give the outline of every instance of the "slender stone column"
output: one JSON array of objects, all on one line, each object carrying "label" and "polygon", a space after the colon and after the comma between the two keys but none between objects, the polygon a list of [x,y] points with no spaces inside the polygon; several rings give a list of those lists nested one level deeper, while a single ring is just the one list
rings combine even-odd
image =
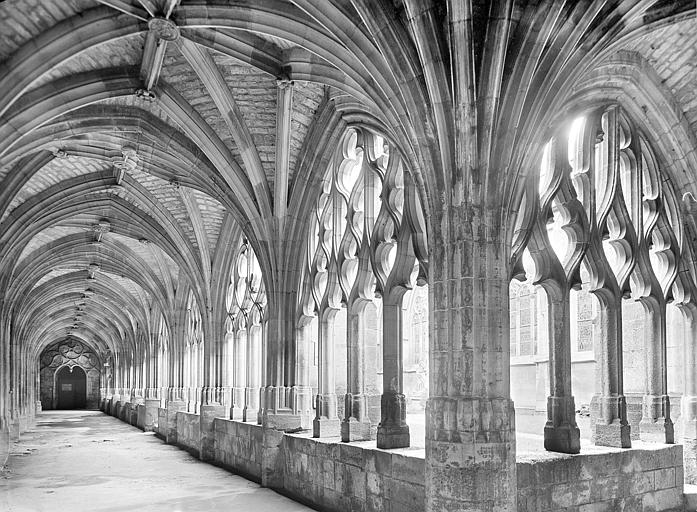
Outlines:
[{"label": "slender stone column", "polygon": [[612,297],[605,291],[598,294],[600,301],[600,315],[599,336],[601,345],[597,351],[598,357],[598,367],[600,378],[600,393],[597,397],[600,413],[595,422],[592,437],[593,442],[597,445],[627,448],[631,447],[630,426],[627,421],[626,401],[623,390],[622,320],[621,297]]},{"label": "slender stone column", "polygon": [[336,386],[334,368],[334,349],[333,336],[335,317],[338,309],[328,308],[320,322],[319,337],[318,394],[316,398],[316,416],[313,422],[313,437],[334,437],[340,435],[340,423],[337,413],[337,405]]},{"label": "slender stone column", "polygon": [[232,396],[232,403],[231,418],[235,420],[242,420],[245,406],[245,391],[247,376],[246,368],[247,350],[247,333],[246,329],[242,329],[235,332],[234,351],[234,369],[233,373],[234,377]]},{"label": "slender stone column", "polygon": [[397,300],[391,303],[384,297],[383,302],[383,393],[381,399],[381,420],[377,430],[377,447],[386,449],[408,447],[410,443],[409,428],[406,422],[406,401],[403,392],[403,360],[402,333],[403,327],[401,297]]},{"label": "slender stone column", "polygon": [[312,392],[310,374],[312,363],[311,337],[312,321],[312,317],[304,317],[301,321],[299,326],[296,330],[296,385],[291,388],[290,401],[293,412],[300,420],[300,426],[303,428],[309,428],[312,424]]},{"label": "slender stone column", "polygon": [[647,315],[646,330],[644,338],[644,347],[646,371],[646,392],[643,399],[642,418],[640,425],[640,439],[644,441],[674,444],[674,428],[670,415],[670,402],[667,389],[666,340],[666,305],[664,300],[648,297],[641,300]]},{"label": "slender stone column", "polygon": [[549,361],[550,381],[550,393],[547,404],[548,419],[544,428],[544,446],[546,450],[567,453],[580,453],[580,432],[575,420],[575,405],[571,387],[570,307],[568,289],[548,290],[550,347]]},{"label": "slender stone column", "polygon": [[377,337],[377,318],[375,305],[372,301],[361,300],[350,306],[347,333],[347,392],[345,396],[345,416],[342,420],[341,429],[341,437],[343,442],[372,439],[373,434],[372,423],[368,413],[369,409],[368,398],[366,391],[366,373],[375,373],[375,351],[371,354],[372,360],[366,357],[366,348],[371,345],[375,347],[375,341]]},{"label": "slender stone column", "polygon": [[257,324],[250,326],[247,338],[247,382],[243,420],[244,421],[258,420],[260,389],[261,389],[261,361],[262,327]]},{"label": "slender stone column", "polygon": [[697,485],[697,351],[694,345],[697,341],[697,310],[694,305],[682,308],[685,322],[684,349],[684,390],[681,402],[681,418],[683,429],[683,451],[684,477],[685,483]]}]

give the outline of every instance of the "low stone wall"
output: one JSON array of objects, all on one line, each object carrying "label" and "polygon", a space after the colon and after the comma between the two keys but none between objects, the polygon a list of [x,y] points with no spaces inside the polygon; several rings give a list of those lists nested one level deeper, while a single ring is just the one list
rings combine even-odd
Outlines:
[{"label": "low stone wall", "polygon": [[220,465],[300,501],[324,510],[376,511],[389,510],[423,510],[425,490],[423,450],[412,450],[413,456],[406,449],[400,453],[369,448],[355,444],[340,443],[338,439],[313,439],[307,434],[285,434],[275,431],[265,430],[259,425],[215,418],[215,462]]},{"label": "low stone wall", "polygon": [[[256,424],[217,418],[213,421],[213,463],[321,510],[334,511],[420,511],[425,505],[424,450],[378,450],[372,442],[342,443],[337,439],[312,439],[309,433],[292,434],[264,428]],[[584,446],[583,453],[576,455],[549,453],[520,454],[517,461],[518,512],[545,512],[549,511],[598,512],[620,510],[665,511],[683,511],[683,446],[635,442],[635,447],[628,450]],[[201,416],[192,413],[168,411],[160,408],[158,412],[158,435],[199,456],[201,443]]]},{"label": "low stone wall", "polygon": [[10,440],[9,421],[5,418],[0,418],[0,468],[2,468],[7,462],[9,456]]},{"label": "low stone wall", "polygon": [[335,439],[330,441],[311,438],[307,435],[297,435],[285,434],[281,444],[281,451],[283,458],[283,493],[324,510],[381,511],[415,511],[424,509],[425,491],[424,460],[422,450],[413,450],[414,456],[405,450],[401,453],[343,443]]},{"label": "low stone wall", "polygon": [[198,457],[200,452],[200,416],[194,413],[181,412],[177,412],[176,417],[176,444]]},{"label": "low stone wall", "polygon": [[590,452],[576,455],[548,454],[544,453],[518,457],[517,468],[518,494],[518,512],[536,512],[561,510],[609,512],[619,510],[668,511],[683,511],[683,473],[681,445],[664,445],[645,443],[635,443],[636,447],[629,450],[620,450],[589,448]]},{"label": "low stone wall", "polygon": [[215,435],[214,444],[214,462],[237,473],[241,474],[249,479],[260,483],[262,479],[262,454],[263,430],[260,425],[216,418],[214,422]]},{"label": "low stone wall", "polygon": [[166,436],[168,423],[167,418],[167,410],[164,408],[158,408],[158,421],[155,430],[155,434],[159,437],[166,440]]}]

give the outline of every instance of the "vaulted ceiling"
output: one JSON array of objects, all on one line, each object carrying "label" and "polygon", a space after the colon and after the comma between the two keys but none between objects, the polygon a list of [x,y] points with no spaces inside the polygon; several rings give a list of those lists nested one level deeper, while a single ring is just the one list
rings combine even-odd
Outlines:
[{"label": "vaulted ceiling", "polygon": [[[298,167],[299,154],[317,111],[331,90],[319,83],[291,79],[283,69],[285,54],[302,51],[293,41],[231,28],[178,28],[171,19],[200,15],[195,11],[180,13],[179,1],[125,1],[63,0],[49,1],[17,0],[0,4],[0,89],[6,92],[0,100],[2,143],[0,162],[0,242],[9,300],[16,304],[13,313],[20,336],[39,348],[65,336],[76,336],[105,352],[123,341],[133,341],[139,330],[159,321],[150,314],[174,310],[175,289],[193,287],[199,299],[208,303],[212,264],[218,253],[236,251],[220,230],[231,230],[235,223],[272,215],[276,183],[280,178],[286,194]],[[276,10],[291,9],[290,4],[274,3]],[[277,133],[286,139],[277,145]]]},{"label": "vaulted ceiling", "polygon": [[[444,2],[392,1],[266,0],[218,2],[166,0],[10,0],[0,3],[0,277],[4,312],[11,315],[14,331],[36,351],[68,334],[82,339],[103,353],[138,337],[138,327],[155,325],[160,315],[177,309],[175,289],[191,288],[201,303],[211,307],[211,285],[223,255],[236,250],[230,232],[272,240],[286,209],[300,200],[293,192],[307,185],[302,169],[315,157],[327,111],[338,112],[345,123],[359,122],[397,141],[434,204],[449,181],[437,181],[460,164],[455,141],[460,125],[453,114],[462,99],[453,87],[468,87],[455,60],[461,57],[457,11],[449,16]],[[494,105],[490,123],[482,106],[479,138],[505,159],[498,166],[515,168],[516,156],[527,151],[526,123],[532,133],[545,124],[594,70],[631,61],[654,78],[693,147],[697,147],[697,85],[695,8],[693,0],[558,2],[508,2],[511,25],[503,31],[501,65],[481,48],[499,45],[485,30],[490,2],[471,1],[473,68],[480,84],[493,88],[477,94]],[[696,171],[685,166],[679,192],[692,190]],[[425,166],[428,154],[446,170]],[[488,140],[482,130],[496,128],[500,134]],[[696,157],[683,154],[675,160],[687,162]]]}]

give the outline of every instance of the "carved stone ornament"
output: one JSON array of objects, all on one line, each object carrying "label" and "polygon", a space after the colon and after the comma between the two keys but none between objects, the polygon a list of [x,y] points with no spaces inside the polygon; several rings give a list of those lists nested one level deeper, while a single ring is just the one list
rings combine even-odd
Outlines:
[{"label": "carved stone ornament", "polygon": [[155,17],[148,20],[148,26],[150,31],[154,32],[158,39],[161,39],[167,41],[174,41],[178,39],[180,35],[180,31],[174,22],[165,18]]},{"label": "carved stone ornament", "polygon": [[154,93],[145,89],[138,89],[135,91],[135,95],[140,98],[149,101],[155,101],[156,97]]},{"label": "carved stone ornament", "polygon": [[93,225],[92,228],[93,232],[94,232],[98,234],[105,234],[109,232],[110,230],[110,223],[103,221]]},{"label": "carved stone ornament", "polygon": [[92,369],[100,370],[99,358],[93,351],[82,343],[74,339],[69,338],[65,340],[51,345],[43,351],[40,360],[42,369],[47,368],[57,368],[63,365],[67,365],[71,367],[76,366],[82,367],[86,372]]}]

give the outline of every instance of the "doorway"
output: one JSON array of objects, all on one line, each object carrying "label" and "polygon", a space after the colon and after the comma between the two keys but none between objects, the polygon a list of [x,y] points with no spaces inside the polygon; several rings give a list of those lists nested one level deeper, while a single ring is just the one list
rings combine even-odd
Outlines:
[{"label": "doorway", "polygon": [[55,388],[57,400],[57,409],[84,409],[86,406],[86,375],[83,369],[78,366],[70,368],[66,366],[57,371]]}]

